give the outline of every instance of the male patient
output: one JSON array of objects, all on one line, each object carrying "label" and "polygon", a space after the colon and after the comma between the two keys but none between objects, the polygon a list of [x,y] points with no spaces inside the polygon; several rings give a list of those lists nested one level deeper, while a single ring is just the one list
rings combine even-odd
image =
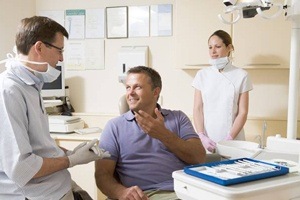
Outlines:
[{"label": "male patient", "polygon": [[174,191],[172,175],[173,171],[182,169],[186,165],[203,163],[205,160],[205,151],[200,140],[187,116],[181,111],[175,111],[163,109],[157,103],[162,87],[162,83],[160,75],[153,69],[143,66],[139,66],[130,69],[127,73],[126,84],[126,98],[130,111],[116,118],[109,121],[103,131],[100,140],[100,147],[105,149],[111,153],[111,158],[96,161],[96,169],[95,176],[97,185],[100,190],[111,199],[128,200],[132,199],[137,200],[155,199],[160,200],[167,199],[169,200],[178,199]]}]

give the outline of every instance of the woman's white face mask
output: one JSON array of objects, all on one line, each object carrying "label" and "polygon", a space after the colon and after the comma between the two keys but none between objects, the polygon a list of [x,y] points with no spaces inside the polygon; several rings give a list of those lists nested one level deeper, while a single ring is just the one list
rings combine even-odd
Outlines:
[{"label": "woman's white face mask", "polygon": [[[43,72],[38,71],[30,68],[27,66],[23,64],[23,66],[27,69],[31,71],[43,82],[47,82],[47,83],[55,81],[59,76],[61,73],[62,72],[49,65],[49,63],[45,62],[38,62],[26,60],[24,60],[17,57],[19,56],[13,57],[12,54],[7,54],[7,59],[3,61],[0,62],[0,63],[6,61],[6,65],[5,63],[6,68],[12,67],[13,64],[14,66],[14,61],[18,61],[25,62],[37,65],[47,65],[47,71]],[[19,62],[18,64],[20,64]]]},{"label": "woman's white face mask", "polygon": [[215,67],[219,70],[224,69],[224,68],[229,61],[229,58],[227,57],[220,57],[222,58],[213,59],[209,59],[209,64]]}]

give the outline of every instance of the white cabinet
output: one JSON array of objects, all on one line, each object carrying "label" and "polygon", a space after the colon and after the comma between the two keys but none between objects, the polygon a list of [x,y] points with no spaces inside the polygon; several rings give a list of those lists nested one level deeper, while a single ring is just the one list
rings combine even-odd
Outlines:
[{"label": "white cabinet", "polygon": [[[90,196],[95,200],[104,200],[107,198],[99,191],[98,190],[95,181],[94,175],[95,169],[94,162],[90,162],[90,163],[82,165],[78,165],[68,169],[71,174],[72,179],[82,188],[89,193]],[[96,138],[99,138],[99,133],[95,134],[77,135],[79,134],[73,133],[75,134],[51,134],[51,137],[55,139],[56,143],[60,146],[70,150],[73,150],[76,146],[85,141],[89,141]]]}]

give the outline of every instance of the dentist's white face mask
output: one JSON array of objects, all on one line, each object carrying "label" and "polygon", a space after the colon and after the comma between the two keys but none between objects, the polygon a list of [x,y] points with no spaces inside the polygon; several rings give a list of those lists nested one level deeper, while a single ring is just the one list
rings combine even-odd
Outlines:
[{"label": "dentist's white face mask", "polygon": [[219,70],[224,68],[229,61],[229,58],[227,57],[220,57],[222,58],[213,59],[209,59],[209,64],[215,67]]},{"label": "dentist's white face mask", "polygon": [[42,81],[47,83],[55,81],[59,76],[61,73],[62,72],[53,67],[48,64],[50,63],[44,62],[38,62],[26,60],[23,60],[19,59],[19,61],[21,61],[33,64],[40,65],[47,65],[47,71],[43,72],[37,71],[30,68],[24,65],[24,67],[25,67],[30,70],[33,71],[36,76]]},{"label": "dentist's white face mask", "polygon": [[[53,67],[50,66],[49,63],[45,62],[38,62],[20,59],[17,55],[14,48],[14,51],[16,55],[14,58],[12,54],[7,54],[7,59],[0,61],[0,64],[6,62],[5,67],[7,68],[12,67],[17,64],[20,65],[20,64],[26,68],[27,69],[31,71],[43,82],[52,82],[56,80],[59,76],[61,73],[61,72]],[[38,65],[47,65],[47,71],[45,72],[40,72],[30,68],[20,62],[25,62]]]}]

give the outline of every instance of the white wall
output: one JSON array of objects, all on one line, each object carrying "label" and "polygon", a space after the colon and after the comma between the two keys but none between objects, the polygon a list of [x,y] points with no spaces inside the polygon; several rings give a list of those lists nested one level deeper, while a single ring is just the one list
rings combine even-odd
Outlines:
[{"label": "white wall", "polygon": [[[114,114],[118,114],[118,101],[121,95],[125,94],[125,89],[123,85],[118,82],[118,76],[121,68],[117,68],[117,54],[122,46],[141,45],[145,45],[149,46],[150,56],[149,62],[150,66],[158,70],[162,77],[163,81],[163,89],[162,93],[163,99],[163,105],[176,109],[182,109],[191,114],[192,97],[191,78],[182,71],[174,68],[174,36],[169,37],[150,37],[138,38],[116,39],[105,39],[105,70],[66,71],[66,83],[70,88],[70,94],[71,102],[75,108],[76,112],[85,112]],[[43,0],[37,1],[37,10],[57,10],[76,9],[103,8],[111,6],[149,5],[168,3],[169,4],[174,4],[173,11],[176,6],[174,0],[146,1],[147,0],[131,1],[109,1],[97,0],[91,1],[79,0],[75,1]],[[178,99],[178,91],[183,91],[188,92],[185,98]],[[175,22],[176,16],[173,17]],[[183,103],[178,104],[179,101]]]},{"label": "white wall", "polygon": [[[162,99],[163,107],[182,110],[187,114],[192,117],[193,98],[193,90],[191,83],[196,71],[192,71],[179,69],[178,63],[176,57],[176,48],[178,48],[178,40],[181,27],[177,26],[185,16],[177,15],[178,5],[187,7],[182,10],[187,10],[191,9],[192,17],[188,16],[196,25],[189,30],[194,36],[198,25],[202,27],[203,21],[196,17],[205,17],[219,14],[219,12],[207,9],[207,13],[203,12],[199,12],[199,8],[191,6],[191,3],[204,4],[194,0],[155,0],[151,1],[143,0],[62,0],[37,0],[12,0],[8,5],[7,1],[1,0],[0,2],[1,8],[5,8],[0,14],[1,18],[0,25],[1,38],[0,39],[0,54],[2,58],[5,58],[6,53],[11,51],[14,42],[14,38],[16,27],[20,19],[24,17],[31,16],[37,11],[44,10],[55,10],[78,9],[102,8],[114,6],[148,5],[161,4],[173,4],[173,36],[167,37],[153,37],[118,39],[105,39],[105,70],[66,71],[66,82],[70,89],[71,102],[78,113],[88,113],[97,115],[106,114],[112,116],[118,115],[118,100],[125,92],[124,86],[118,82],[119,69],[117,67],[117,54],[121,46],[142,45],[148,45],[150,50],[149,66],[154,68],[161,74],[163,81]],[[260,134],[263,120],[269,121],[270,126],[268,135],[279,133],[285,134],[286,125],[288,77],[289,70],[281,70],[270,73],[268,70],[256,71],[248,71],[254,83],[254,89],[250,95],[250,102],[249,119],[246,125],[246,133],[253,138],[254,135]],[[207,41],[208,35],[203,34],[196,39]],[[191,47],[190,51],[195,55],[198,49]],[[215,3],[220,0],[211,0],[206,3]],[[273,109],[277,105],[283,110]],[[206,29],[213,29],[209,25]],[[0,65],[0,72],[4,67]],[[219,28],[225,28],[221,24]],[[255,39],[253,43],[255,46]]]}]

